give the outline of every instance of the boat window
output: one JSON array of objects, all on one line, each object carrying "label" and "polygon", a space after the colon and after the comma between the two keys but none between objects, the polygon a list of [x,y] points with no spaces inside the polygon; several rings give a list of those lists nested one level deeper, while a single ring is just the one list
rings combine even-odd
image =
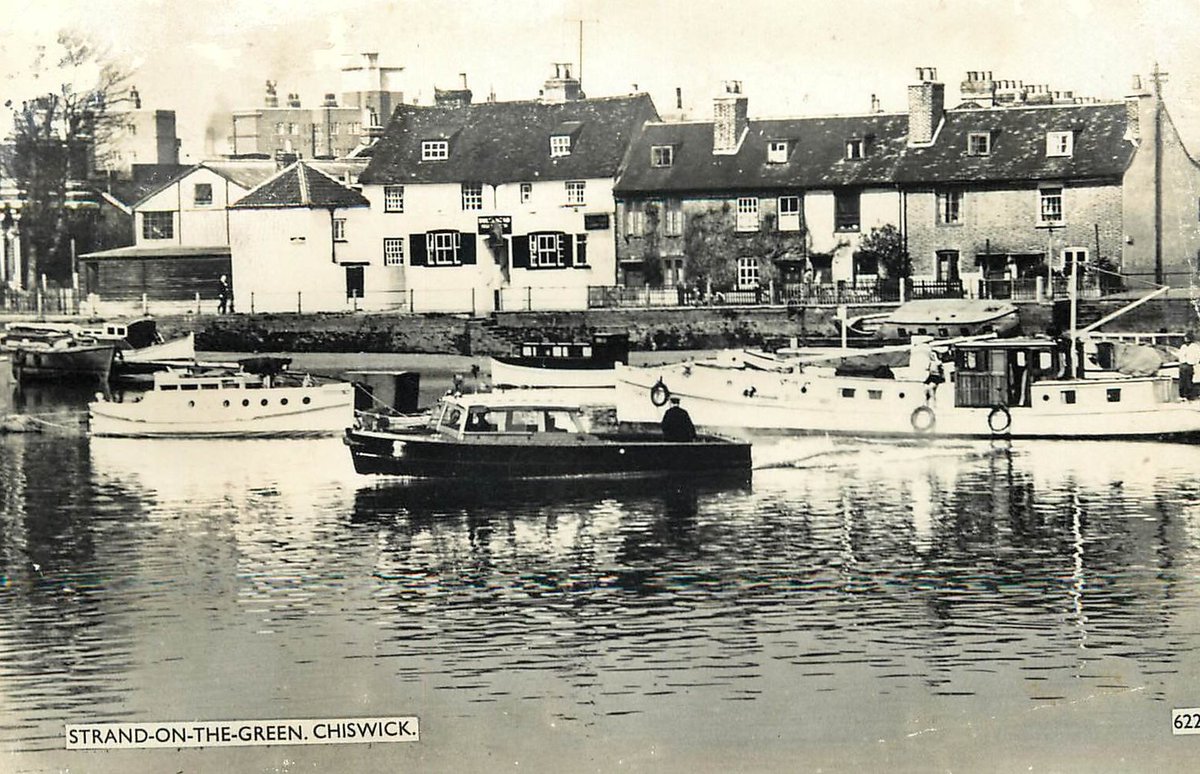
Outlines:
[{"label": "boat window", "polygon": [[303,405],[307,405],[311,403],[311,398],[307,396],[305,396],[302,400]]},{"label": "boat window", "polygon": [[841,388],[841,396],[845,398],[854,398],[856,392],[855,388]]},{"label": "boat window", "polygon": [[1038,360],[1039,370],[1046,371],[1051,371],[1053,368],[1053,357],[1051,352],[1046,351],[1038,352]]},{"label": "boat window", "polygon": [[882,400],[882,390],[878,390],[870,389],[868,392],[868,398],[871,400]]},{"label": "boat window", "polygon": [[539,431],[542,419],[541,412],[534,410],[524,410],[514,409],[508,413],[506,424],[502,429],[508,432],[535,432]]},{"label": "boat window", "polygon": [[244,407],[248,407],[250,403],[251,402],[247,399],[243,399],[242,402],[242,406]]},{"label": "boat window", "polygon": [[226,379],[221,382],[222,386],[230,388],[234,388],[238,387],[238,381],[234,379]]},{"label": "boat window", "polygon": [[468,412],[465,430],[468,432],[494,432],[498,429],[494,420],[490,415],[488,409],[484,407],[471,407]]},{"label": "boat window", "polygon": [[197,390],[200,386],[196,384],[182,384],[179,389],[186,390]]},{"label": "boat window", "polygon": [[286,398],[281,398],[280,403],[282,405],[287,405],[288,403],[288,398],[284,397]]},{"label": "boat window", "polygon": [[578,431],[577,426],[570,412],[565,410],[546,410],[544,417],[544,426],[546,432],[551,432],[574,433]]},{"label": "boat window", "polygon": [[440,420],[439,426],[445,428],[457,430],[462,418],[462,411],[459,407],[451,406],[445,409]]},{"label": "boat window", "polygon": [[534,357],[536,354],[536,348],[532,346],[522,346],[522,356],[527,357]]},{"label": "boat window", "polygon": [[268,405],[269,401],[267,398],[263,398],[260,402],[263,407],[265,407]]},{"label": "boat window", "polygon": [[206,382],[201,384],[201,389],[206,390],[214,390],[220,388],[220,384],[215,382]]},{"label": "boat window", "polygon": [[1121,388],[1111,388],[1107,390],[1107,401],[1111,403],[1120,402],[1121,398]]},{"label": "boat window", "polygon": [[1026,367],[1027,363],[1027,353],[1024,351],[1017,351],[1015,354],[1015,362],[1017,366],[1022,367]]},{"label": "boat window", "polygon": [[899,337],[903,338],[907,337],[907,329],[903,327],[898,327],[897,332]]},{"label": "boat window", "polygon": [[224,407],[229,407],[230,405],[230,401],[225,399],[222,403],[223,408]]},{"label": "boat window", "polygon": [[553,356],[558,357],[564,357],[568,356],[568,351],[567,353],[566,347],[560,345],[553,348]]},{"label": "boat window", "polygon": [[1065,390],[1061,392],[1062,402],[1066,404],[1076,404],[1076,390]]},{"label": "boat window", "polygon": [[178,385],[170,384],[164,384],[159,388],[163,391],[173,391],[178,390]]},{"label": "boat window", "polygon": [[584,345],[581,349],[581,357],[586,358],[592,358],[592,349],[591,345]]},{"label": "boat window", "polygon": [[970,331],[969,327],[964,326],[960,328],[960,336],[970,336]]},{"label": "boat window", "polygon": [[949,332],[948,328],[938,328],[938,336],[945,338],[949,337]]}]

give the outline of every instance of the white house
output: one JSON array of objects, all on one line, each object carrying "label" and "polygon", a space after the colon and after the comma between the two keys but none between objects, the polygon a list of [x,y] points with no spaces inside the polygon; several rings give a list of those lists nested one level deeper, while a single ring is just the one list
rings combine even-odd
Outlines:
[{"label": "white house", "polygon": [[231,274],[228,206],[277,171],[274,161],[257,160],[253,161],[208,161],[196,164],[149,191],[132,205],[134,245],[81,255],[83,292],[97,296],[102,304],[138,302],[143,296],[151,302],[195,303],[197,294],[215,310],[215,297],[219,276]]},{"label": "white house", "polygon": [[648,94],[586,100],[580,96],[578,81],[562,70],[546,84],[541,101],[471,103],[457,92],[453,103],[431,107],[399,106],[360,180],[372,210],[372,239],[381,258],[401,264],[411,310],[486,313],[496,309],[586,309],[589,286],[613,285],[616,277],[613,185],[633,135],[658,115]]},{"label": "white house", "polygon": [[382,257],[366,237],[370,218],[369,203],[361,193],[309,162],[302,161],[292,164],[252,190],[229,208],[230,241],[234,299],[238,312],[302,312],[404,307],[408,302],[402,291],[401,266]]}]

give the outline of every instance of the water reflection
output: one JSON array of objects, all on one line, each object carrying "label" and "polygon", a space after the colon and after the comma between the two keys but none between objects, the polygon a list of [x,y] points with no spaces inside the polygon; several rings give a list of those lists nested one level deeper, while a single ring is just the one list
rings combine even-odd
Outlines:
[{"label": "water reflection", "polygon": [[194,442],[0,437],[0,595],[0,745],[16,749],[55,748],[63,719],[306,716],[410,705],[475,732],[501,708],[516,718],[523,703],[570,727],[638,715],[647,733],[667,735],[703,722],[698,710],[736,701],[744,725],[765,729],[825,722],[810,713],[818,705],[837,718],[870,704],[872,738],[906,734],[912,711],[1017,713],[1044,702],[1076,703],[1103,692],[1139,692],[1131,703],[1078,706],[1090,722],[1123,729],[1120,714],[1173,700],[1196,645],[1199,448],[1145,444],[882,444],[822,439],[782,439],[757,449],[753,480],[560,481],[479,486],[420,485],[353,475],[345,448],[335,441]]}]

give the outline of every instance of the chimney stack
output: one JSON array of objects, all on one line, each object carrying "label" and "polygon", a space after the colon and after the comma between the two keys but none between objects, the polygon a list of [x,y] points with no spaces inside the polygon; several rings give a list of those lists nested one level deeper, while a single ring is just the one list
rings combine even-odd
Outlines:
[{"label": "chimney stack", "polygon": [[875,94],[871,94],[870,99],[870,112],[873,114],[882,112],[879,97]]},{"label": "chimney stack", "polygon": [[937,81],[936,69],[931,67],[917,67],[917,78],[919,82],[908,87],[909,114],[908,145],[916,145],[930,143],[942,119],[945,106],[945,85]]},{"label": "chimney stack", "polygon": [[134,109],[138,110],[142,109],[142,105],[139,93],[135,85],[130,90],[130,98],[133,103]]},{"label": "chimney stack", "polygon": [[295,109],[301,108],[301,102],[298,93],[289,93],[287,99],[287,107]]},{"label": "chimney stack", "polygon": [[268,80],[266,83],[266,88],[264,102],[264,106],[268,108],[277,108],[279,105],[278,97],[276,91],[276,81]]},{"label": "chimney stack", "polygon": [[742,93],[742,81],[726,81],[724,85],[725,93],[714,99],[714,123],[713,154],[731,154],[736,152],[748,127],[748,100]]},{"label": "chimney stack", "polygon": [[681,87],[675,87],[675,94],[676,110],[682,111],[683,107],[682,100],[682,91]]},{"label": "chimney stack", "polygon": [[965,80],[960,83],[960,97],[965,102],[973,102],[983,107],[995,107],[995,97],[998,83],[993,80],[991,71],[969,71]]},{"label": "chimney stack", "polygon": [[584,97],[579,79],[571,77],[571,63],[557,62],[553,64],[555,68],[555,75],[545,81],[541,96],[544,101],[556,103],[578,100]]},{"label": "chimney stack", "polygon": [[1150,102],[1152,95],[1149,89],[1145,87],[1139,75],[1133,75],[1130,91],[1125,97],[1126,127],[1124,138],[1136,144],[1142,139],[1142,131],[1141,118],[1144,105],[1148,116],[1150,115]]},{"label": "chimney stack", "polygon": [[324,96],[324,101],[322,107],[333,108],[337,108],[337,102],[336,97],[334,93],[326,93]]}]

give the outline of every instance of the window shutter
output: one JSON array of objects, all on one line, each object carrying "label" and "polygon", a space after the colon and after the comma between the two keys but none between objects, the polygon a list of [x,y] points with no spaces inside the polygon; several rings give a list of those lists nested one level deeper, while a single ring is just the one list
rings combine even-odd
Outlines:
[{"label": "window shutter", "polygon": [[574,262],[574,236],[563,233],[557,235],[559,251],[559,261],[561,266],[566,267],[571,267]]},{"label": "window shutter", "polygon": [[476,265],[476,244],[477,240],[475,234],[467,232],[456,232],[456,242],[458,245],[458,254],[461,265]]},{"label": "window shutter", "polygon": [[587,267],[587,234],[579,234],[574,236],[576,244],[575,266]]},{"label": "window shutter", "polygon": [[427,234],[423,233],[410,234],[409,266],[426,266],[428,249],[427,240]]},{"label": "window shutter", "polygon": [[530,252],[529,243],[530,239],[529,235],[514,235],[511,240],[511,264],[512,268],[521,268],[528,269],[530,265]]}]

